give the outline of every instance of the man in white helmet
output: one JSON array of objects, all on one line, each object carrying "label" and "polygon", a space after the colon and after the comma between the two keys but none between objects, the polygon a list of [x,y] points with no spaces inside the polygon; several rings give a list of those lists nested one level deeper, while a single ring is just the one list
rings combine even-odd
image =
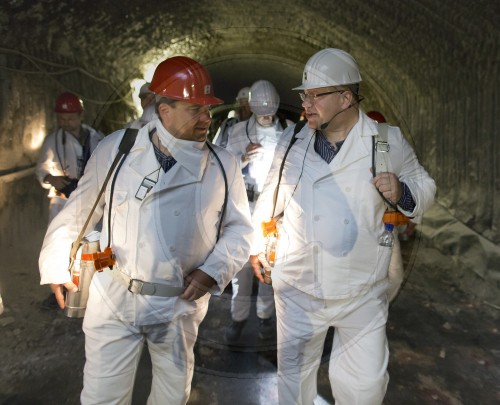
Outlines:
[{"label": "man in white helmet", "polygon": [[221,123],[213,140],[213,143],[220,146],[225,147],[227,146],[229,131],[234,125],[240,122],[245,121],[250,118],[252,113],[250,109],[248,101],[249,97],[250,87],[242,87],[239,91],[236,97],[236,110],[229,111],[229,116],[225,119]]},{"label": "man in white helmet", "polygon": [[[252,115],[247,121],[236,124],[230,131],[226,149],[235,155],[241,163],[251,212],[263,187],[272,161],[276,145],[285,127],[294,123],[287,121],[282,124],[276,115],[279,107],[280,99],[275,87],[268,80],[259,80],[252,85],[249,92],[249,104]],[[253,278],[253,270],[249,262],[236,276],[232,282],[232,301],[231,306],[232,322],[226,332],[226,342],[235,343],[240,336],[250,312]],[[257,302],[257,315],[259,319],[259,338],[264,339],[270,339],[275,335],[274,314],[274,299],[272,286],[264,283],[259,283]]]},{"label": "man in white helmet", "polygon": [[[387,366],[389,355],[385,328],[388,314],[387,277],[392,247],[379,245],[378,239],[384,230],[385,199],[407,216],[421,215],[433,202],[436,188],[433,180],[419,163],[414,152],[397,127],[388,127],[389,158],[393,168],[390,172],[373,172],[372,154],[378,127],[359,107],[359,85],[361,78],[356,61],[347,53],[338,49],[324,49],[312,56],[305,66],[302,84],[298,88],[308,123],[294,136],[292,128],[284,133],[277,148],[270,173],[253,215],[255,233],[261,235],[261,222],[281,216],[275,265],[272,274],[277,316],[278,378],[279,404],[313,404],[317,391],[317,374],[328,329],[335,328],[328,375],[336,405],[376,405],[382,403],[388,382]],[[253,244],[250,260],[257,275],[262,272],[258,254],[263,251],[264,237],[259,237]]]},{"label": "man in white helmet", "polygon": [[140,129],[148,123],[158,117],[155,110],[155,94],[149,89],[150,83],[146,81],[141,87],[139,91],[139,97],[141,101],[141,107],[143,110],[142,116],[138,118],[125,126],[127,128]]}]

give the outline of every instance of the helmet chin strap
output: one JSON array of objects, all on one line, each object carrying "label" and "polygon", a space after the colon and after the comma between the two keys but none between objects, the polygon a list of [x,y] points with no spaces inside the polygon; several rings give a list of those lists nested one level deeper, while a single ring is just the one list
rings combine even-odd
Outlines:
[{"label": "helmet chin strap", "polygon": [[346,111],[355,105],[360,103],[363,99],[363,97],[359,97],[359,99],[353,103],[351,104],[346,108],[334,114],[332,118],[326,122],[320,125],[320,129],[322,130],[326,129],[333,120],[334,119],[341,113]]}]

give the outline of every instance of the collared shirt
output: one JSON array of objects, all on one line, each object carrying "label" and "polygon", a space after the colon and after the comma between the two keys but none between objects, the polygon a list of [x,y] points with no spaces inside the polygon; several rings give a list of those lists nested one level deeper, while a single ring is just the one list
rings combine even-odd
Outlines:
[{"label": "collared shirt", "polygon": [[335,143],[335,145],[332,145],[321,131],[317,131],[316,134],[314,146],[315,150],[329,165],[333,159],[339,151],[344,142],[344,140]]},{"label": "collared shirt", "polygon": [[149,132],[149,136],[154,148],[155,155],[160,165],[164,171],[165,173],[173,167],[177,161],[171,156],[167,155],[161,151],[159,147],[153,142],[152,137],[152,136],[154,132]]}]

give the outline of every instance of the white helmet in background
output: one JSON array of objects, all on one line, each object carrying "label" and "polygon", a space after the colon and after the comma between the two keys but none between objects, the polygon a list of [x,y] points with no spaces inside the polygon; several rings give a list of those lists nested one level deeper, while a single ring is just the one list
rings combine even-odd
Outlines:
[{"label": "white helmet in background", "polygon": [[313,55],[307,62],[304,68],[303,74],[302,85],[292,89],[295,90],[304,90],[316,88],[355,84],[362,81],[357,64],[353,57],[343,50],[332,48],[328,48],[320,51]]},{"label": "white helmet in background", "polygon": [[244,87],[240,89],[236,97],[236,101],[245,100],[245,99],[248,100],[249,98],[250,87]]},{"label": "white helmet in background", "polygon": [[280,98],[274,86],[269,81],[263,80],[259,80],[252,85],[250,89],[249,100],[250,110],[257,115],[275,115],[278,109],[280,102]]},{"label": "white helmet in background", "polygon": [[154,94],[149,88],[150,84],[149,82],[145,82],[141,87],[139,91],[139,96],[147,94]]}]

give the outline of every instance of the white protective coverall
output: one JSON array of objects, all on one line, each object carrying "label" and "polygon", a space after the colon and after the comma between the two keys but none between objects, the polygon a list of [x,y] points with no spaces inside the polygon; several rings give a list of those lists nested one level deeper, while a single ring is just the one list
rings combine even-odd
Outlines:
[{"label": "white protective coverall", "polygon": [[158,116],[155,109],[155,105],[156,104],[152,103],[145,107],[141,116],[135,120],[125,125],[125,128],[140,129],[148,123],[153,120],[158,118]]},{"label": "white protective coverall", "polygon": [[[264,127],[257,123],[255,113],[248,120],[238,123],[230,129],[226,149],[232,153],[241,162],[242,156],[246,154],[246,148],[251,143],[260,144],[262,148],[256,158],[247,164],[244,176],[245,184],[249,198],[250,209],[252,212],[257,199],[264,186],[273,158],[276,146],[284,129],[275,115],[272,126]],[[254,275],[252,267],[247,263],[232,281],[232,294],[231,313],[234,321],[242,321],[248,318],[250,311],[253,280]],[[256,306],[259,319],[266,319],[272,317],[274,310],[274,300],[272,286],[265,284],[259,283],[258,294]],[[287,126],[294,123],[287,120]]]},{"label": "white protective coverall", "polygon": [[[210,293],[192,302],[178,298],[133,294],[124,285],[113,278],[112,272],[121,272],[135,279],[179,287],[183,287],[183,279],[193,270],[200,269],[217,281],[210,294],[220,295],[235,274],[247,260],[252,236],[249,210],[239,166],[231,154],[220,147],[214,147],[224,167],[228,182],[227,210],[224,218],[220,239],[216,242],[218,224],[224,200],[224,182],[222,170],[205,143],[180,140],[171,136],[158,118],[142,128],[117,177],[112,198],[111,221],[111,246],[116,256],[117,264],[114,269],[95,274],[92,281],[83,327],[86,337],[86,363],[84,373],[84,387],[81,397],[82,403],[130,403],[135,373],[144,341],[146,338],[153,365],[153,381],[148,404],[185,404],[189,396],[194,364],[193,349],[199,326],[207,311]],[[70,280],[67,268],[70,248],[88,215],[114,158],[124,129],[105,137],[90,160],[78,187],[61,213],[50,224],[41,252],[40,261],[41,284],[64,283]],[[166,173],[161,170],[148,134],[155,129],[161,141],[178,162]],[[89,226],[89,232],[103,215],[101,249],[107,245],[111,177],[105,194]],[[135,197],[145,177],[158,181],[142,200]]]},{"label": "white protective coverall", "polygon": [[[83,154],[83,148],[81,143],[71,134],[59,128],[58,130],[48,135],[45,139],[42,146],[36,168],[36,176],[42,187],[49,190],[48,198],[50,198],[49,211],[49,222],[59,213],[66,203],[67,199],[64,195],[59,193],[49,184],[44,182],[44,178],[49,174],[53,176],[67,176],[73,179],[78,179],[82,176]],[[103,135],[99,132],[87,125],[83,124],[81,130],[83,134],[85,143],[87,135],[89,140],[90,153],[92,153],[99,142],[103,139]]]},{"label": "white protective coverall", "polygon": [[[276,305],[278,338],[278,379],[279,403],[283,405],[312,404],[316,394],[316,377],[328,328],[336,327],[330,361],[329,375],[334,397],[338,405],[364,404],[371,405],[382,403],[388,380],[386,369],[389,355],[385,330],[388,306],[387,295],[387,274],[392,248],[378,245],[378,238],[385,228],[382,219],[386,207],[375,186],[371,183],[372,149],[372,138],[377,132],[377,124],[360,111],[358,121],[349,133],[336,157],[328,165],[314,149],[315,131],[306,125],[297,135],[297,140],[287,156],[281,178],[275,215],[284,212],[277,248],[277,260],[272,274]],[[405,212],[408,216],[421,215],[433,202],[436,188],[434,182],[419,163],[414,152],[397,127],[389,127],[388,139],[393,172],[408,186],[416,203],[415,212]],[[270,174],[256,207],[253,218],[256,239],[251,254],[255,255],[262,251],[263,239],[259,224],[272,215],[273,197],[278,180],[279,168],[293,132],[292,127],[284,133],[277,148]]]}]

